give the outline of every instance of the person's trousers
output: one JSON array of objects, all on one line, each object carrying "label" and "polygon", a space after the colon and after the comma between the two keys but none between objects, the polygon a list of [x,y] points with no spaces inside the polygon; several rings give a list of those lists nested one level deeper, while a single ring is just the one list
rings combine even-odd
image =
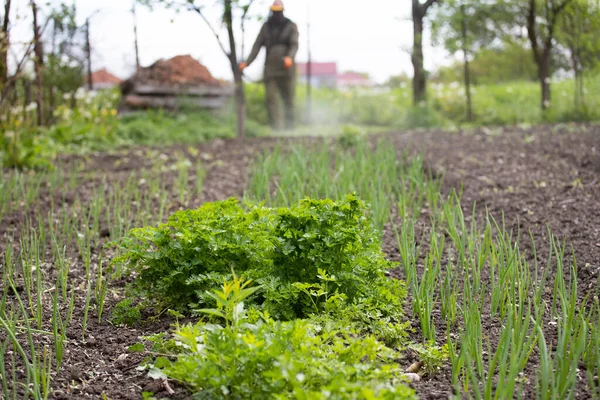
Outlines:
[{"label": "person's trousers", "polygon": [[[280,77],[273,77],[265,79],[265,88],[267,108],[270,126],[275,130],[290,129],[294,129],[295,85],[295,79],[290,76],[284,76]],[[283,105],[283,111],[282,111],[278,97],[281,97]]]}]

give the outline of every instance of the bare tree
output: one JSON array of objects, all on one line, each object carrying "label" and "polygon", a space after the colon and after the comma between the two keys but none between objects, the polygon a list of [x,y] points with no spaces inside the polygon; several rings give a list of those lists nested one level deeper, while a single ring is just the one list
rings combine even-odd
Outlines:
[{"label": "bare tree", "polygon": [[412,15],[414,36],[413,37],[413,44],[412,61],[414,69],[413,84],[413,102],[415,106],[419,105],[426,100],[426,78],[424,66],[423,40],[424,26],[425,18],[429,9],[435,4],[440,2],[442,0],[427,0],[425,3],[421,4],[419,0],[412,0]]},{"label": "bare tree", "polygon": [[183,7],[198,14],[203,20],[216,38],[220,48],[228,60],[233,74],[235,87],[235,104],[237,120],[237,135],[242,139],[245,135],[246,103],[242,71],[240,71],[237,50],[237,44],[234,29],[234,9],[242,9],[241,25],[243,25],[251,5],[254,3],[254,0],[224,0],[220,2],[223,6],[223,11],[221,20],[225,26],[228,37],[228,46],[225,45],[221,39],[218,29],[213,25],[204,12],[206,6],[200,5],[201,0],[138,0],[139,2],[148,6],[155,4],[162,4],[168,7],[179,8]]}]

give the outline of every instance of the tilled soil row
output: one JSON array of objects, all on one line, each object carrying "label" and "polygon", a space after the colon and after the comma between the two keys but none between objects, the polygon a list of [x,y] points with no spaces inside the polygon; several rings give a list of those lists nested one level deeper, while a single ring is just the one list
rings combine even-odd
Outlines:
[{"label": "tilled soil row", "polygon": [[[600,271],[600,126],[565,125],[449,133],[445,132],[417,131],[379,135],[370,139],[376,141],[382,136],[392,141],[400,152],[407,151],[423,154],[427,168],[434,174],[444,176],[444,193],[462,189],[462,204],[466,215],[471,215],[473,204],[477,205],[476,217],[482,218],[487,210],[498,219],[503,217],[507,227],[523,232],[522,249],[530,250],[529,231],[536,241],[538,261],[544,265],[549,253],[547,227],[571,248],[578,261],[578,274],[583,289],[596,288]],[[70,328],[64,366],[54,380],[54,398],[61,399],[99,398],[103,393],[109,399],[139,399],[141,391],[151,391],[165,397],[167,388],[159,382],[148,379],[144,372],[135,370],[142,356],[129,353],[126,348],[138,342],[141,336],[168,330],[170,321],[165,320],[133,328],[115,327],[104,318],[99,324],[95,315],[90,315],[86,341],[81,341],[81,326],[74,325]],[[184,152],[192,161],[203,160],[208,167],[201,195],[193,199],[191,206],[243,195],[252,161],[257,154],[288,140],[268,139],[255,139],[244,142],[234,141],[217,141],[197,146],[192,153],[184,146],[160,149],[167,156]],[[142,148],[115,155],[99,154],[84,160],[77,157],[67,157],[60,162],[65,169],[83,162],[88,171],[100,171],[110,179],[120,179],[130,173],[151,167],[155,160],[146,157]],[[444,368],[438,375],[413,385],[420,396],[427,399],[446,398],[451,394],[449,368]],[[17,211],[0,226],[0,237],[19,230],[26,216]],[[385,229],[383,247],[390,259],[397,260],[399,256],[393,230]],[[106,304],[105,317],[120,297],[121,283],[113,288]],[[76,306],[74,322],[82,320],[82,298]],[[186,398],[185,390],[172,385],[176,393],[173,398]],[[40,199],[41,212],[48,212],[50,200]],[[436,313],[440,333],[446,330],[440,313]],[[492,334],[498,327],[491,322],[483,328]],[[534,378],[536,366],[532,364],[525,374]],[[427,221],[419,221],[419,229],[427,231]],[[84,188],[76,194],[84,197],[89,190]],[[402,278],[402,271],[393,271],[392,276]],[[417,341],[420,336],[416,322],[414,336]],[[528,394],[536,388],[530,385],[524,388]],[[582,391],[577,397],[586,399],[587,393]],[[83,274],[81,266],[72,270]],[[166,177],[174,181],[177,176]]]}]

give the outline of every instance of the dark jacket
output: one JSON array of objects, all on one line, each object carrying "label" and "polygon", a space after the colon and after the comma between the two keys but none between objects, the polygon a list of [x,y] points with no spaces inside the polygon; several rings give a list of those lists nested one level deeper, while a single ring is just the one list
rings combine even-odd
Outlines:
[{"label": "dark jacket", "polygon": [[283,65],[283,57],[290,57],[294,59],[298,50],[299,34],[297,25],[290,20],[286,18],[281,24],[276,24],[270,21],[268,21],[263,25],[250,54],[246,62],[249,66],[255,60],[263,45],[266,49],[266,54],[264,74],[264,79],[286,76],[293,76],[295,73],[295,66],[289,69],[285,69]]}]

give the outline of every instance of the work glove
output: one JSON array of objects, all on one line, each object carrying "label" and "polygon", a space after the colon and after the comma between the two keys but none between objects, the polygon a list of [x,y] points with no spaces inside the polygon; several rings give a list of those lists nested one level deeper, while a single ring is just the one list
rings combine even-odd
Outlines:
[{"label": "work glove", "polygon": [[239,64],[239,67],[240,71],[245,71],[243,70],[247,67],[247,63],[245,62],[243,62]]},{"label": "work glove", "polygon": [[291,57],[284,57],[283,60],[283,65],[285,69],[290,69],[293,65],[293,61]]}]

